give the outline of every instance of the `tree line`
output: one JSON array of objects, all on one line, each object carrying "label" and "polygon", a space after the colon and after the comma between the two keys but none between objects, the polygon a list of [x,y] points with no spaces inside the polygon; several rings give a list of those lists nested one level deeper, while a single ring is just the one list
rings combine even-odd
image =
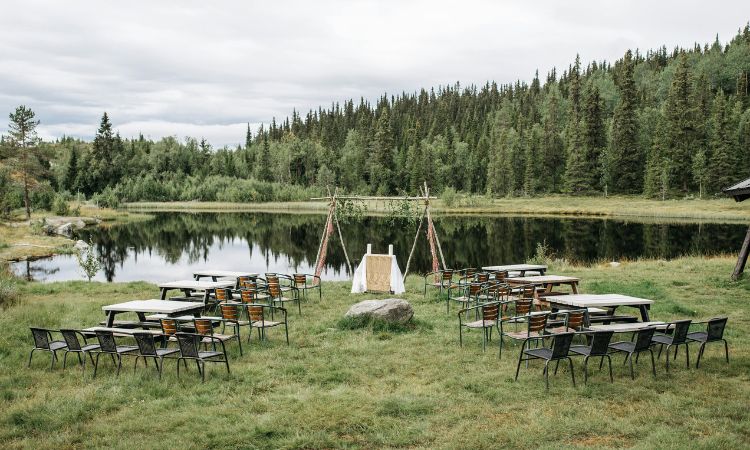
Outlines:
[{"label": "tree line", "polygon": [[[67,137],[51,142],[34,141],[34,113],[22,106],[11,114],[11,132],[2,138],[0,157],[0,188],[4,188],[3,209],[23,204],[51,202],[51,196],[78,194],[110,204],[141,200],[194,200],[261,201],[305,199],[334,184],[351,193],[391,195],[414,191],[425,180],[436,193],[448,190],[491,196],[529,196],[559,193],[582,195],[636,194],[659,198],[712,195],[750,174],[750,26],[746,26],[724,45],[717,38],[714,43],[670,50],[664,47],[644,53],[629,51],[614,63],[603,61],[582,65],[579,57],[561,73],[553,69],[541,80],[537,72],[531,81],[500,85],[491,81],[482,86],[444,86],[420,92],[381,97],[373,104],[364,99],[352,100],[288,117],[246,132],[244,145],[215,149],[204,139],[167,137],[159,140],[121,138],[105,113],[92,143]],[[25,120],[27,130],[23,137],[17,126]]]}]

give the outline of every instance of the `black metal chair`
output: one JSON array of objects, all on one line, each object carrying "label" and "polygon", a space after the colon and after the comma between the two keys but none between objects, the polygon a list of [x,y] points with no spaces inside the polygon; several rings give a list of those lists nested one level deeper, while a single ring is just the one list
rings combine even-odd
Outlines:
[{"label": "black metal chair", "polygon": [[726,360],[729,364],[728,342],[723,337],[724,332],[728,319],[727,317],[717,317],[704,322],[697,322],[692,324],[707,324],[706,332],[691,332],[686,335],[688,340],[701,343],[700,349],[697,357],[696,368],[698,368],[707,343],[714,342],[724,342]]},{"label": "black metal chair", "polygon": [[[458,314],[459,324],[459,331],[460,345],[462,348],[463,340],[463,328],[476,329],[483,329],[483,334],[482,348],[485,352],[487,342],[492,340],[492,329],[497,328],[499,333],[500,302],[492,302],[473,307],[460,310]],[[479,311],[479,319],[469,322],[465,322],[468,313],[473,313]]]},{"label": "black metal chair", "polygon": [[[207,336],[199,334],[178,332],[176,335],[180,352],[177,362],[177,372],[178,378],[180,373],[180,361],[184,362],[187,360],[195,360],[203,382],[205,382],[205,372],[206,370],[205,363],[209,362],[216,363],[224,363],[228,373],[231,373],[225,346],[223,341],[212,336]],[[211,339],[221,344],[221,351],[200,351],[200,345],[207,339]]]},{"label": "black metal chair", "polygon": [[319,300],[323,299],[322,298],[322,282],[319,276],[312,274],[305,274],[297,273],[293,275],[294,285],[302,294],[305,299],[307,298],[307,291],[318,290],[319,294]]},{"label": "black metal chair", "polygon": [[[522,361],[526,360],[539,359],[545,360],[545,364],[544,371],[546,390],[549,390],[549,364],[552,360],[558,362],[564,359],[568,361],[573,384],[575,388],[575,378],[573,364],[572,360],[569,355],[569,351],[571,346],[572,340],[575,335],[574,333],[561,333],[554,336],[551,348],[545,348],[547,347],[523,349],[520,353],[516,371],[515,380],[517,381]],[[555,372],[558,372],[556,367]]]},{"label": "black metal chair", "polygon": [[[61,329],[60,331],[67,345],[64,356],[63,363],[63,371],[66,367],[66,362],[69,353],[74,353],[77,355],[79,362],[82,366],[82,370],[85,374],[86,362],[86,356],[89,356],[93,365],[94,361],[92,353],[100,348],[100,344],[89,344],[85,335],[81,331],[73,329]],[[82,346],[79,339],[79,335],[83,340],[84,344]],[[80,357],[83,353],[83,358]]]},{"label": "black metal chair", "polygon": [[[675,347],[674,359],[676,359],[680,345],[684,345],[686,352],[686,367],[690,368],[689,351],[689,344],[687,340],[687,336],[692,321],[688,319],[673,322],[668,324],[664,334],[655,334],[652,339],[653,344],[660,344],[659,352],[657,358],[658,360],[666,344],[666,371],[669,372],[670,362],[669,351],[670,347]],[[671,335],[667,334],[671,331]]]},{"label": "black metal chair", "polygon": [[156,341],[153,334],[144,332],[145,333],[134,333],[133,336],[135,338],[139,352],[135,357],[134,372],[135,372],[140,358],[144,358],[144,363],[147,364],[147,358],[153,358],[158,374],[160,380],[162,376],[164,358],[179,352],[179,350],[174,348],[157,348]]},{"label": "black metal chair", "polygon": [[34,352],[38,350],[49,352],[51,355],[51,364],[50,369],[54,368],[54,364],[58,359],[56,353],[59,350],[65,349],[67,345],[64,341],[54,340],[51,333],[56,330],[45,329],[43,328],[30,327],[34,342],[34,347],[31,351],[27,367],[30,367]]},{"label": "black metal chair", "polygon": [[[518,340],[522,341],[522,352],[532,341],[537,345],[544,340],[545,337],[549,336],[546,330],[549,314],[542,312],[530,312],[525,315],[502,318],[499,325],[500,331],[499,357],[501,357],[505,336],[513,340]],[[519,323],[523,324],[525,329],[521,331],[506,331],[504,328],[504,323],[515,323],[517,328]],[[531,303],[524,300],[516,300],[516,312],[523,311],[518,307],[524,304],[523,308],[531,308]]]},{"label": "black metal chair", "polygon": [[[268,293],[270,296],[270,303],[275,306],[284,307],[285,303],[292,302],[292,303],[296,302],[298,306],[298,311],[301,315],[301,302],[299,292],[295,286],[283,286],[277,281],[268,280]],[[291,296],[286,295],[287,292],[291,292]]]},{"label": "black metal chair", "polygon": [[[134,352],[138,349],[136,346],[123,346],[117,345],[113,331],[97,330],[95,331],[100,347],[97,352],[96,350],[97,355],[94,362],[94,370],[93,377],[96,377],[98,368],[99,358],[102,354],[109,354],[116,365],[117,367],[116,375],[119,376],[120,371],[122,364],[122,355]],[[118,362],[115,363],[115,357]]]},{"label": "black metal chair", "polygon": [[651,356],[653,376],[656,377],[655,362],[652,346],[653,344],[652,339],[656,329],[652,327],[648,327],[637,331],[635,334],[635,342],[622,341],[610,344],[609,347],[612,352],[623,352],[627,354],[623,364],[629,361],[631,377],[634,381],[633,356],[648,351]]},{"label": "black metal chair", "polygon": [[608,352],[609,348],[609,344],[614,333],[613,331],[598,331],[586,335],[591,339],[589,345],[575,345],[570,347],[570,352],[575,354],[584,356],[584,383],[587,384],[588,374],[587,365],[590,357],[599,357],[601,358],[599,367],[600,371],[605,357],[608,361],[610,380],[613,383],[613,378],[611,358]]}]

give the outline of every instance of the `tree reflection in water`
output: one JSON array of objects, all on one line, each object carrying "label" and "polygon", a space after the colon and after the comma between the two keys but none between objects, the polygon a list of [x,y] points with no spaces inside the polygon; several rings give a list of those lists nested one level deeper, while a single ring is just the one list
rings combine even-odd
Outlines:
[{"label": "tree reflection in water", "polygon": [[[104,278],[113,282],[128,260],[138,262],[139,258],[167,266],[191,265],[232,267],[237,269],[263,272],[270,266],[286,268],[287,272],[313,269],[325,215],[269,213],[155,213],[152,221],[79,230],[76,237],[85,240],[92,239],[102,259]],[[745,225],[641,223],[594,219],[487,216],[437,216],[435,221],[447,263],[454,267],[460,267],[523,262],[533,255],[537,243],[544,241],[558,256],[581,262],[630,258],[671,258],[685,254],[733,253],[745,232]],[[416,225],[392,224],[383,217],[366,217],[360,222],[342,226],[344,238],[354,260],[358,262],[370,242],[376,252],[385,252],[388,244],[393,244],[402,270],[411,247]],[[325,267],[346,277],[345,260],[338,238],[333,235]],[[415,272],[422,273],[430,269],[430,254],[423,235],[416,248],[412,266]],[[40,278],[56,279],[54,273]],[[33,277],[35,268],[24,271]],[[250,268],[251,255],[256,255]]]}]

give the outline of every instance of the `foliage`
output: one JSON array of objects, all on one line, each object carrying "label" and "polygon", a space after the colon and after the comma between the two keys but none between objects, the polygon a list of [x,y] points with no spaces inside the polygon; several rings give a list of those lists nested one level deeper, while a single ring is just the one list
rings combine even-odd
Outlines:
[{"label": "foliage", "polygon": [[336,208],[336,217],[341,224],[345,224],[355,222],[361,222],[367,211],[367,206],[363,200],[355,199],[337,199]]},{"label": "foliage", "polygon": [[76,257],[80,268],[83,274],[88,279],[89,283],[95,275],[102,269],[102,264],[98,256],[92,239],[89,239],[87,247],[76,253]]},{"label": "foliage", "polygon": [[534,255],[528,260],[528,264],[550,265],[555,258],[554,250],[547,244],[546,239],[541,242],[537,242]]},{"label": "foliage", "polygon": [[0,265],[0,307],[5,308],[13,305],[19,298],[18,288],[16,279],[10,271],[7,265]]},{"label": "foliage", "polygon": [[67,200],[64,195],[57,194],[54,198],[52,208],[52,212],[57,215],[62,216],[66,216],[70,214],[70,208]]},{"label": "foliage", "polygon": [[416,225],[423,212],[421,201],[410,200],[405,197],[386,201],[387,219],[392,225],[396,225],[400,223],[410,226]]},{"label": "foliage", "polygon": [[457,202],[457,194],[456,190],[452,187],[447,187],[449,188],[444,189],[440,197],[444,205],[449,208],[456,206]]}]

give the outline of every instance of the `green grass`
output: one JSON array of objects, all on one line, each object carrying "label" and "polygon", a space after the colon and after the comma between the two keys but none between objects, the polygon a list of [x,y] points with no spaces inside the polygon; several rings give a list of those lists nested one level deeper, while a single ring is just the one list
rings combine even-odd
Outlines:
[{"label": "green grass", "polygon": [[[728,198],[667,200],[663,201],[634,196],[586,197],[552,195],[543,197],[494,199],[478,196],[464,197],[448,208],[439,198],[432,202],[435,214],[489,214],[573,216],[627,218],[638,218],[638,220],[736,222],[750,220],[750,208],[745,204],[737,203]],[[283,210],[291,212],[324,212],[327,208],[325,202],[304,202],[240,203],[210,202],[142,202],[126,204],[127,209],[148,211],[169,210],[235,211],[274,211]],[[367,201],[368,212],[376,214],[388,212],[387,201]]]},{"label": "green grass", "polygon": [[[325,283],[322,302],[314,295],[303,307],[303,317],[290,311],[290,346],[283,345],[283,332],[269,331],[269,342],[261,346],[255,338],[241,358],[235,344],[230,344],[232,375],[227,375],[218,365],[210,367],[205,385],[193,368],[177,380],[174,362],[167,362],[163,381],[156,380],[152,365],[133,374],[129,358],[121,376],[116,379],[110,363],[103,361],[97,379],[83,378],[77,369],[47,371],[48,360],[41,354],[29,370],[25,366],[31,343],[29,325],[57,328],[91,326],[104,318],[100,307],[107,303],[157,296],[157,287],[146,283],[19,283],[20,299],[0,315],[0,448],[68,448],[72,447],[145,448],[498,448],[625,447],[648,448],[741,448],[749,442],[750,354],[750,280],[728,281],[734,260],[727,258],[684,258],[666,262],[650,261],[628,262],[619,267],[566,267],[564,273],[583,277],[582,291],[590,293],[618,292],[656,299],[651,316],[659,321],[688,317],[698,320],[727,313],[731,364],[725,364],[719,346],[708,348],[701,369],[685,369],[682,354],[668,376],[659,360],[655,380],[643,360],[636,368],[636,381],[631,381],[618,355],[614,360],[615,382],[610,385],[604,372],[593,374],[587,386],[572,387],[566,369],[551,378],[551,390],[546,394],[539,362],[522,371],[518,383],[513,381],[518,346],[511,347],[498,361],[495,347],[482,354],[480,332],[467,333],[464,348],[459,348],[455,309],[448,315],[434,292],[423,298],[419,278],[409,277],[405,298],[415,306],[415,324],[396,328],[341,320],[351,303],[378,296],[349,294],[349,283]],[[575,359],[577,379],[582,382],[581,359]]]}]

